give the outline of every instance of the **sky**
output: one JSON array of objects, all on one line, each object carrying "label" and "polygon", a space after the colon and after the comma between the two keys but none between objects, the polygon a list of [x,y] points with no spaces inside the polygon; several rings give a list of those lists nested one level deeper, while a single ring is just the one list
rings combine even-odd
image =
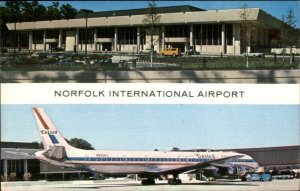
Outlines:
[{"label": "sky", "polygon": [[[181,5],[189,5],[194,6],[208,10],[240,8],[245,4],[250,8],[260,8],[272,15],[280,19],[281,19],[282,15],[286,15],[286,14],[290,7],[293,10],[296,17],[297,27],[300,28],[300,1],[272,1],[267,1],[156,1],[158,7],[170,6]],[[77,9],[89,9],[95,11],[123,10],[124,9],[146,8],[148,1],[60,1],[61,4],[68,3]],[[46,6],[53,4],[50,1],[38,1]]]},{"label": "sky", "polygon": [[[95,105],[73,104],[46,104],[48,105],[38,105],[43,108],[55,125],[65,138],[82,138],[92,144],[94,148],[99,149],[128,150],[169,150],[175,147],[182,149],[225,149],[279,146],[299,145],[300,110],[299,105],[233,105],[195,104],[191,105],[187,104],[143,104],[139,105],[129,104],[103,104]],[[19,105],[9,104],[3,104],[1,107],[1,141],[24,142],[40,141],[35,120],[31,109],[37,105],[23,104]]]}]

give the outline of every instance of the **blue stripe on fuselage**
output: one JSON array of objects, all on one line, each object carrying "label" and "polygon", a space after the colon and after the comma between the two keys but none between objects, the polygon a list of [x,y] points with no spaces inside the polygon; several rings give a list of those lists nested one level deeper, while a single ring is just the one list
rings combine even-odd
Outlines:
[{"label": "blue stripe on fuselage", "polygon": [[[135,158],[129,157],[70,157],[66,160],[73,161],[103,161],[108,162],[106,161],[113,162],[125,162],[123,161],[130,162],[208,162],[215,159],[208,159],[202,158],[204,159],[196,158],[143,158],[133,157]],[[252,159],[236,159],[234,160],[228,162],[256,162]]]}]

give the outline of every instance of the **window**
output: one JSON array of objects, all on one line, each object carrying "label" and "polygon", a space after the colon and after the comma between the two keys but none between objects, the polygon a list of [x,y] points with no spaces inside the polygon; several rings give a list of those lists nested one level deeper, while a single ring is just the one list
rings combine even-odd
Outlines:
[{"label": "window", "polygon": [[86,30],[84,29],[80,29],[79,32],[79,43],[82,44],[93,44],[94,42],[94,29],[87,29],[87,39],[85,37],[85,32]]},{"label": "window", "polygon": [[97,28],[97,38],[114,38],[114,28]]},{"label": "window", "polygon": [[189,37],[189,26],[187,25],[172,25],[170,26],[166,26],[165,29],[165,37]]},{"label": "window", "polygon": [[59,37],[59,31],[57,30],[47,30],[46,33],[46,38],[51,39],[58,39]]},{"label": "window", "polygon": [[42,31],[33,31],[33,44],[43,44],[43,38],[44,32]]},{"label": "window", "polygon": [[216,24],[214,25],[213,26],[213,45],[221,45],[221,39],[220,41],[221,37],[221,25],[217,24]]},{"label": "window", "polygon": [[212,37],[213,39],[212,34],[213,30],[212,25],[207,25],[207,45],[212,45]]},{"label": "window", "polygon": [[202,25],[201,35],[201,39],[202,45],[207,45],[207,25]]},{"label": "window", "polygon": [[123,27],[118,29],[118,42],[121,44],[137,44],[137,27]]},{"label": "window", "polygon": [[225,30],[227,45],[233,45],[233,24],[226,24],[225,26]]}]

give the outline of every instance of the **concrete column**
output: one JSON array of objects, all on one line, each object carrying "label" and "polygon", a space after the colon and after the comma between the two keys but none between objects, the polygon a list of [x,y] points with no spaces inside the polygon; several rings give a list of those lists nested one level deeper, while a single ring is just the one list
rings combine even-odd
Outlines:
[{"label": "concrete column", "polygon": [[233,54],[235,54],[236,47],[235,42],[235,24],[233,24],[233,37],[232,41],[233,45]]},{"label": "concrete column", "polygon": [[259,44],[260,48],[263,48],[264,46],[264,34],[263,36],[264,32],[264,29],[262,28],[260,29],[259,30],[259,34],[260,32],[259,37],[260,37],[259,40]]},{"label": "concrete column", "polygon": [[97,28],[95,28],[94,31],[94,50],[97,51],[97,41],[96,43],[97,37]]},{"label": "concrete column", "polygon": [[99,46],[100,51],[103,51],[103,45],[104,44],[100,43],[100,48]]},{"label": "concrete column", "polygon": [[139,54],[140,50],[140,27],[137,27],[137,51]]},{"label": "concrete column", "polygon": [[[189,45],[192,46],[194,46],[194,38],[193,33],[194,33],[193,28],[194,28],[192,23],[190,26],[190,41]],[[194,48],[195,48],[196,47],[194,47]]]},{"label": "concrete column", "polygon": [[75,35],[75,41],[76,49],[78,52],[78,49],[79,45],[78,47],[79,41],[79,30],[77,27]]},{"label": "concrete column", "polygon": [[29,33],[29,45],[28,49],[31,51],[32,50],[33,38],[33,33],[31,30]]},{"label": "concrete column", "polygon": [[266,28],[265,33],[265,46],[268,47],[269,47],[269,37],[268,34],[269,36],[268,31]]},{"label": "concrete column", "polygon": [[225,45],[226,47],[225,40],[225,25],[223,22],[222,27],[221,38],[222,52],[224,55],[225,53]]},{"label": "concrete column", "polygon": [[46,31],[44,31],[43,38],[43,45],[45,51],[46,49]]},{"label": "concrete column", "polygon": [[115,52],[118,51],[118,47],[117,49],[118,41],[117,43],[118,39],[118,29],[116,26],[114,34],[114,50]]},{"label": "concrete column", "polygon": [[28,162],[26,158],[24,161],[24,180],[27,181],[28,181],[28,175],[27,177],[28,169]]},{"label": "concrete column", "polygon": [[59,30],[59,34],[58,43],[58,47],[61,48],[62,48],[62,30]]},{"label": "concrete column", "polygon": [[7,159],[4,159],[3,164],[3,169],[4,177],[4,181],[8,181],[8,168]]},{"label": "concrete column", "polygon": [[161,48],[162,51],[165,47],[165,27],[163,24],[162,29],[162,40],[161,38],[162,44],[161,42],[162,46],[162,50]]},{"label": "concrete column", "polygon": [[235,54],[241,54],[241,47],[240,32],[240,24],[235,24],[235,34],[234,32],[235,36]]}]

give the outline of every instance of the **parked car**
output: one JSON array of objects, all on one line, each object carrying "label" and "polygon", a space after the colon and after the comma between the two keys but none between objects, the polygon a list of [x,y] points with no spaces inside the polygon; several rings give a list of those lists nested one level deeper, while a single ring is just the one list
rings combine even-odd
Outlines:
[{"label": "parked car", "polygon": [[200,55],[200,52],[197,51],[193,49],[189,50],[186,52],[186,55]]},{"label": "parked car", "polygon": [[265,173],[261,174],[255,173],[251,173],[253,174],[248,174],[246,177],[247,181],[272,181],[272,177],[271,174]]},{"label": "parked car", "polygon": [[[262,53],[248,53],[248,56],[251,57],[256,57],[261,58],[265,55]],[[247,56],[247,53],[242,54],[245,56]]]},{"label": "parked car", "polygon": [[263,181],[272,181],[272,175],[268,173],[263,173],[265,174],[262,174]]},{"label": "parked car", "polygon": [[7,53],[9,51],[5,48],[1,47],[0,50],[1,53]]},{"label": "parked car", "polygon": [[263,179],[261,175],[260,174],[252,173],[254,174],[248,174],[246,177],[248,182],[249,181],[263,181]]},{"label": "parked car", "polygon": [[63,59],[58,62],[56,63],[59,65],[75,65],[76,62],[74,60],[70,59]]},{"label": "parked car", "polygon": [[178,48],[168,48],[164,49],[161,53],[163,56],[180,56],[181,54],[181,50]]},{"label": "parked car", "polygon": [[[151,48],[147,48],[140,51],[142,53],[150,53],[151,52]],[[156,53],[158,51],[154,50],[153,49],[153,53]]]}]

